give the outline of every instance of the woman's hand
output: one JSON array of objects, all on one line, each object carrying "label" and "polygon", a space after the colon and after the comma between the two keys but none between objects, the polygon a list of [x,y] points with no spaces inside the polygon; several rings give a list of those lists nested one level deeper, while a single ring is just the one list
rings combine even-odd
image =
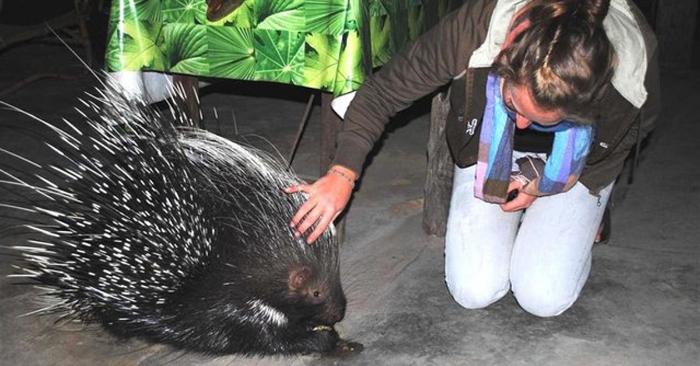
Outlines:
[{"label": "woman's hand", "polygon": [[285,189],[286,193],[304,192],[309,195],[308,199],[299,209],[289,224],[294,230],[298,238],[316,223],[315,229],[307,237],[305,241],[309,244],[313,243],[336,218],[346,206],[351,196],[357,176],[352,170],[337,165],[332,167],[326,175],[312,184],[303,184],[289,187]]},{"label": "woman's hand", "polygon": [[529,207],[537,198],[537,196],[527,194],[522,191],[522,183],[518,181],[511,181],[508,188],[508,193],[514,190],[518,190],[517,197],[509,202],[504,203],[500,205],[503,211],[515,211],[524,209]]}]

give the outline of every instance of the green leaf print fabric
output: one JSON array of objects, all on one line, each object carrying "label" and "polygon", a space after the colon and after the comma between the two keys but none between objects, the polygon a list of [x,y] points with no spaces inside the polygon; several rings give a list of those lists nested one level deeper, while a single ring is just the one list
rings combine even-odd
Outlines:
[{"label": "green leaf print fabric", "polygon": [[373,68],[383,65],[401,48],[432,26],[443,16],[460,5],[463,0],[241,0],[240,6],[221,19],[214,22],[207,21],[207,0],[113,0],[109,25],[109,34],[106,62],[107,71],[159,71],[199,76],[277,82],[317,89],[339,95],[356,90]]}]

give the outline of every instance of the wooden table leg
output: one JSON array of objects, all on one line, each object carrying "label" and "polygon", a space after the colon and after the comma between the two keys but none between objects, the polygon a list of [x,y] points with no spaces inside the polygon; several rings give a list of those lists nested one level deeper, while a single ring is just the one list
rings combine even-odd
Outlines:
[{"label": "wooden table leg", "polygon": [[[322,92],[321,99],[321,117],[320,160],[320,176],[324,176],[330,167],[335,155],[336,149],[336,137],[342,126],[343,120],[331,109],[331,103],[334,94]],[[345,213],[342,213],[336,221],[336,225],[337,235],[339,243],[343,243],[345,235]]]},{"label": "wooden table leg", "polygon": [[175,103],[182,103],[181,107],[185,113],[189,116],[194,127],[198,127],[202,128],[201,123],[201,116],[198,92],[199,88],[199,81],[197,77],[193,76],[178,74],[173,75],[173,82],[176,88],[181,87],[177,85],[180,84],[185,94],[184,99]]},{"label": "wooden table leg", "polygon": [[428,159],[427,174],[424,189],[423,229],[427,234],[444,237],[446,233],[446,226],[450,203],[454,170],[454,163],[450,154],[445,136],[445,125],[450,106],[448,95],[444,93],[438,93],[432,100],[429,137],[427,151]]}]

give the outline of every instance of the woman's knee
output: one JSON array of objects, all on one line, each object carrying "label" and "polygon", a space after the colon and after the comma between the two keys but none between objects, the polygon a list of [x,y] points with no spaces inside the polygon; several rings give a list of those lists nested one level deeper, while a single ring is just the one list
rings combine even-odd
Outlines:
[{"label": "woman's knee", "polygon": [[478,280],[474,281],[466,281],[463,279],[454,279],[447,275],[446,280],[447,287],[454,300],[461,306],[468,309],[479,309],[484,308],[502,298],[507,292],[509,288],[508,282],[504,284]]},{"label": "woman's knee", "polygon": [[549,259],[555,263],[542,266],[531,263],[525,266],[522,261],[513,263],[511,270],[512,291],[519,304],[525,311],[540,317],[552,317],[560,315],[572,306],[578,298],[590,274],[592,255],[589,251],[587,258],[581,260],[579,256],[576,260],[567,260],[563,258],[558,260]]},{"label": "woman's knee", "polygon": [[570,291],[558,291],[550,287],[541,286],[516,286],[514,283],[513,290],[513,294],[521,308],[529,313],[539,317],[552,317],[560,315],[572,306],[578,298],[578,290],[574,294]]}]

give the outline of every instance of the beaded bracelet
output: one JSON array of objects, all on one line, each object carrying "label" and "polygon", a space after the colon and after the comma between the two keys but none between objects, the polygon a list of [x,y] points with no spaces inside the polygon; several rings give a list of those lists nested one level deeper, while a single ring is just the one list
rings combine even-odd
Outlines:
[{"label": "beaded bracelet", "polygon": [[329,173],[333,173],[347,180],[348,182],[351,186],[351,188],[354,188],[355,187],[355,183],[353,179],[347,174],[335,168],[331,168],[329,171]]}]

